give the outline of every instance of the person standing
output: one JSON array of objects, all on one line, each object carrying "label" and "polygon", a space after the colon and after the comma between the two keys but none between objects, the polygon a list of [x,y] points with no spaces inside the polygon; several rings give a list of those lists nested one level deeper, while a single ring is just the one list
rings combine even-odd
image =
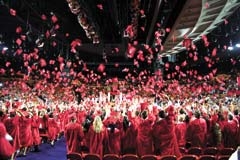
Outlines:
[{"label": "person standing", "polygon": [[77,124],[77,119],[75,114],[71,114],[69,117],[70,121],[69,122],[65,127],[64,134],[66,140],[67,152],[68,153],[74,152],[81,153],[81,143],[83,139],[84,135],[82,126],[78,123]]},{"label": "person standing", "polygon": [[15,150],[14,148],[6,138],[7,133],[8,134],[5,126],[1,121],[0,123],[0,145],[1,143],[0,152],[0,159],[2,160],[6,160],[13,157],[10,157],[14,154]]},{"label": "person standing", "polygon": [[186,142],[186,138],[185,134],[186,136],[187,123],[183,120],[185,120],[185,116],[186,116],[183,112],[183,110],[180,110],[180,115],[179,113],[177,120],[178,118],[178,120],[175,125],[175,130],[178,143],[179,146],[184,147],[185,147]]},{"label": "person standing", "polygon": [[120,134],[121,136],[120,132],[121,133],[119,129],[117,128],[117,124],[115,123],[112,123],[108,124],[107,130],[108,134],[106,135],[108,135],[106,139],[107,139],[106,142],[106,151],[104,151],[108,154],[115,154],[120,155],[121,149],[121,143],[120,138],[121,140]]},{"label": "person standing", "polygon": [[191,146],[196,147],[204,147],[206,143],[207,131],[207,125],[206,120],[202,118],[200,113],[199,111],[195,111],[195,118],[193,118],[192,122],[191,120],[187,129],[188,136],[189,135],[190,135],[189,138],[191,139],[187,140],[191,142]]},{"label": "person standing", "polygon": [[148,115],[146,110],[143,110],[141,114],[141,118],[140,122],[138,126],[137,137],[137,153],[139,156],[148,155],[146,154],[151,154],[153,153],[153,149],[152,132],[152,120],[148,119]]},{"label": "person standing", "polygon": [[103,146],[105,143],[107,135],[106,129],[103,124],[100,116],[96,116],[94,119],[93,124],[89,129],[88,133],[89,135],[89,149],[90,153],[99,154],[101,158],[103,155]]},{"label": "person standing", "polygon": [[32,132],[33,142],[34,150],[35,152],[39,152],[40,150],[39,151],[39,146],[41,142],[40,132],[39,134],[40,121],[38,115],[37,116],[36,112],[33,113],[32,122]]},{"label": "person standing", "polygon": [[[137,132],[137,128],[135,124],[132,122],[134,121],[130,115],[129,117],[125,116],[123,119],[123,125],[121,133],[121,148],[122,154],[136,154],[137,142],[136,143]],[[130,119],[128,118],[130,117]]]},{"label": "person standing", "polygon": [[48,128],[47,132],[48,134],[48,139],[50,142],[51,146],[54,146],[56,138],[57,138],[57,133],[58,135],[57,130],[57,125],[58,125],[55,119],[54,120],[54,116],[52,112],[49,114],[48,121],[47,119],[48,125],[47,123]]},{"label": "person standing", "polygon": [[21,134],[19,134],[21,149],[20,154],[22,154],[22,156],[26,156],[27,151],[28,147],[31,147],[32,145],[33,140],[32,139],[32,132],[31,128],[32,120],[30,117],[29,113],[26,111],[26,107],[25,109],[24,107],[22,112],[20,112],[21,116],[19,119],[19,133]]},{"label": "person standing", "polygon": [[238,127],[239,127],[238,121],[237,119],[232,116],[234,115],[229,114],[228,117],[228,121],[226,121],[223,131],[223,141],[224,147],[229,147],[236,148],[238,144],[237,145],[238,133],[239,135],[238,131]]},{"label": "person standing", "polygon": [[176,135],[174,119],[175,117],[173,109],[173,107],[170,107],[170,108],[167,115],[163,112],[165,111],[160,111],[159,114],[160,119],[154,123],[152,133],[153,133],[153,137],[155,154],[159,155],[175,155],[180,158],[181,154],[179,150],[179,147]]},{"label": "person standing", "polygon": [[[20,149],[20,144],[19,133],[20,135],[19,130],[19,118],[18,114],[17,116],[15,111],[10,111],[10,115],[9,118],[7,118],[4,122],[4,123],[6,127],[7,133],[9,133],[9,135],[13,138],[13,142],[12,140],[11,142],[13,146],[16,151]],[[14,154],[13,157],[15,156]]]},{"label": "person standing", "polygon": [[6,138],[7,132],[5,126],[1,121],[0,123],[0,145],[1,143],[0,152],[0,159],[3,160],[7,160],[14,154],[15,150],[14,148]]}]

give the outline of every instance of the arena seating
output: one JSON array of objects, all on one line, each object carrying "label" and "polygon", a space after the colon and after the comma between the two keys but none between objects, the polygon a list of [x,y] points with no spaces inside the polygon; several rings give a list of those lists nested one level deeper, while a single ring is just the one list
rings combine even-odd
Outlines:
[{"label": "arena seating", "polygon": [[191,154],[196,155],[198,156],[202,154],[202,148],[200,147],[190,147],[187,152],[187,154]]},{"label": "arena seating", "polygon": [[230,148],[226,147],[219,150],[219,155],[230,155],[235,151],[234,148]]},{"label": "arena seating", "polygon": [[159,160],[177,160],[177,157],[174,155],[163,155],[165,156],[160,156]]},{"label": "arena seating", "polygon": [[217,155],[218,153],[218,148],[216,147],[207,147],[203,150],[203,154],[206,155]]},{"label": "arena seating", "polygon": [[96,154],[92,154],[89,153],[85,154],[84,160],[101,160],[101,159],[100,155]]},{"label": "arena seating", "polygon": [[199,156],[198,160],[216,160],[216,156],[212,155],[203,155]]},{"label": "arena seating", "polygon": [[182,156],[177,159],[179,160],[198,160],[198,156],[194,155],[186,154],[188,155],[182,155]]},{"label": "arena seating", "polygon": [[103,156],[103,160],[120,160],[120,159],[119,155],[115,154],[106,154]]},{"label": "arena seating", "polygon": [[122,160],[140,160],[140,159],[137,155],[133,154],[126,154],[122,156]]},{"label": "arena seating", "polygon": [[141,160],[158,160],[156,155],[143,155],[141,158]]},{"label": "arena seating", "polygon": [[72,152],[70,153],[68,153],[67,156],[67,160],[83,160],[83,159],[80,153]]}]

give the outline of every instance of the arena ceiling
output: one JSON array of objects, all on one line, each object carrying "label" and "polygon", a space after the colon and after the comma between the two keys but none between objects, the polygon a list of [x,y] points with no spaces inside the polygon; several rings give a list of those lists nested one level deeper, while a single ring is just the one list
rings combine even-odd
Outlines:
[{"label": "arena ceiling", "polygon": [[[3,52],[9,53],[1,56],[2,68],[8,68],[7,62],[10,62],[11,66],[15,73],[20,72],[26,72],[26,67],[23,58],[15,58],[22,53],[31,53],[38,49],[41,54],[38,60],[43,59],[47,61],[56,60],[60,57],[66,62],[78,63],[78,70],[85,67],[81,64],[86,64],[91,69],[98,69],[100,64],[104,64],[107,75],[116,76],[122,75],[124,69],[131,69],[137,67],[134,71],[143,69],[144,68],[152,72],[155,68],[156,59],[158,55],[167,56],[179,53],[186,49],[182,46],[182,42],[186,36],[197,42],[204,35],[210,34],[238,9],[239,4],[239,0],[204,0],[200,1],[192,0],[20,0],[0,0],[0,28],[2,51],[5,46],[9,49]],[[132,58],[129,54],[132,49],[137,50],[138,56],[141,51],[148,54],[151,53],[151,56],[139,57]],[[32,64],[41,63],[33,60]],[[156,41],[161,38],[160,42]]]}]

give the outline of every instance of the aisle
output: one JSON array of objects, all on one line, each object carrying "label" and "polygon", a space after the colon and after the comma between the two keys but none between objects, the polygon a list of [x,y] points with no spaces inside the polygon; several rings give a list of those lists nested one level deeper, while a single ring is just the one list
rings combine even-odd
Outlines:
[{"label": "aisle", "polygon": [[17,157],[16,160],[66,160],[66,147],[64,138],[62,137],[61,139],[56,142],[54,147],[47,143],[41,144],[40,149],[42,151],[38,152],[28,152],[28,153],[26,157]]}]

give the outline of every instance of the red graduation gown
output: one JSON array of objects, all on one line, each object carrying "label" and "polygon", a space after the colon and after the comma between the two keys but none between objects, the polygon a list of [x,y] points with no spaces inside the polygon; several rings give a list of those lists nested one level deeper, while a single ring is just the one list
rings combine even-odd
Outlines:
[{"label": "red graduation gown", "polygon": [[19,130],[19,118],[18,116],[14,116],[16,117],[6,119],[4,123],[5,123],[6,129],[8,133],[12,136],[13,140],[13,148],[14,146],[15,150],[18,150],[20,147]]},{"label": "red graduation gown", "polygon": [[103,127],[101,132],[100,133],[96,133],[93,129],[92,125],[89,129],[88,133],[89,135],[89,149],[90,153],[99,154],[102,158],[103,154],[103,144],[105,144],[105,142],[107,135],[106,128]]},{"label": "red graduation gown", "polygon": [[48,137],[50,141],[57,139],[56,138],[58,133],[57,134],[57,129],[58,125],[54,118],[48,118]]},{"label": "red graduation gown", "polygon": [[3,158],[7,158],[11,157],[11,156],[15,151],[14,147],[10,144],[10,143],[5,137],[6,133],[7,134],[5,126],[1,121],[0,124],[0,159]]},{"label": "red graduation gown", "polygon": [[111,154],[115,154],[120,155],[121,150],[120,131],[120,130],[116,128],[115,127],[114,132],[111,132],[108,128],[108,136],[106,142],[106,146],[103,147],[106,147],[107,151],[106,149],[106,153]]},{"label": "red graduation gown", "polygon": [[137,154],[140,156],[148,154],[152,154],[153,152],[153,148],[152,135],[151,137],[152,133],[152,121],[148,120],[149,119],[144,120],[142,119],[139,124],[138,128],[137,141]]},{"label": "red graduation gown", "polygon": [[35,145],[39,145],[41,143],[41,139],[39,131],[40,121],[38,116],[36,115],[35,114],[32,118],[32,130],[33,144]]},{"label": "red graduation gown", "polygon": [[39,123],[40,121],[39,128],[40,134],[46,134],[47,132],[47,120],[45,116],[41,117],[39,117]]},{"label": "red graduation gown", "polygon": [[81,142],[83,138],[84,134],[82,128],[82,126],[78,123],[71,122],[66,125],[64,134],[66,139],[67,151],[68,153],[72,152],[76,152],[80,153],[81,151]]},{"label": "red graduation gown", "polygon": [[136,124],[131,123],[129,127],[126,130],[126,131],[122,129],[121,137],[122,149],[123,154],[128,153],[135,153],[136,151],[137,144],[136,140],[137,134],[137,129],[135,125]]},{"label": "red graduation gown", "polygon": [[178,157],[182,156],[181,155],[178,144],[175,132],[175,124],[171,121],[166,119],[162,119],[154,124],[153,127],[153,131],[152,129],[153,136],[154,146],[156,154],[167,155],[175,155]]},{"label": "red graduation gown", "polygon": [[190,137],[191,146],[200,147],[204,147],[206,143],[207,131],[207,127],[206,120],[202,118],[197,119],[197,118],[195,119],[191,121],[190,121],[187,131],[190,136],[189,139]]},{"label": "red graduation gown", "polygon": [[24,117],[25,116],[23,116],[19,118],[19,133],[20,133],[19,135],[21,147],[27,147],[32,145],[33,143],[31,127],[32,119]]},{"label": "red graduation gown", "polygon": [[186,137],[185,139],[187,125],[186,124],[185,122],[180,122],[176,124],[176,130],[175,130],[178,143],[179,146],[185,146],[186,142]]},{"label": "red graduation gown", "polygon": [[238,133],[239,135],[238,130],[238,124],[236,118],[235,120],[231,120],[226,123],[224,128],[223,131],[223,137],[224,147],[230,147],[235,148],[237,147]]}]

